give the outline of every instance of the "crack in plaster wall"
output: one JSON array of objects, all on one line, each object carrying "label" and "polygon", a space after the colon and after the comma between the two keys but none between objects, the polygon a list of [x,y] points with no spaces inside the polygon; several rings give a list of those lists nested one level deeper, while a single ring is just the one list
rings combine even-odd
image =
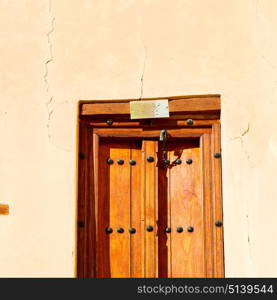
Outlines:
[{"label": "crack in plaster wall", "polygon": [[53,16],[52,9],[52,0],[48,0],[48,12],[50,20],[50,28],[48,32],[46,33],[47,43],[49,50],[49,56],[45,62],[45,67],[44,80],[46,92],[49,96],[48,100],[46,101],[47,117],[47,122],[46,127],[47,125],[48,138],[51,143],[51,127],[50,129],[51,122],[51,118],[54,111],[54,97],[51,93],[49,81],[49,64],[53,62],[54,59],[53,54],[53,45],[51,40],[51,36],[53,33],[55,29],[55,16]]},{"label": "crack in plaster wall", "polygon": [[142,99],[143,95],[144,83],[144,77],[146,65],[147,57],[147,49],[144,43],[143,42],[144,52],[144,57],[143,68],[140,81],[141,81],[140,95],[139,99]]},{"label": "crack in plaster wall", "polygon": [[[250,232],[249,215],[249,203],[247,198],[246,201],[246,216],[247,240],[249,255],[250,262],[253,264],[252,249],[252,240],[250,236]],[[244,141],[245,136],[250,132],[250,124],[249,122],[246,129],[242,131],[242,133],[238,136],[231,138],[231,140],[239,140],[241,144],[241,146],[246,156],[247,160],[251,163],[250,156],[245,146]]]},{"label": "crack in plaster wall", "polygon": [[144,93],[144,79],[146,66],[147,58],[147,49],[146,44],[144,38],[143,21],[143,15],[140,9],[138,15],[138,16],[140,32],[140,36],[142,47],[144,51],[144,55],[143,64],[142,70],[140,78],[140,88],[139,97],[140,101],[143,97]]},{"label": "crack in plaster wall", "polygon": [[[248,246],[249,256],[251,263],[253,263],[252,250],[252,241],[250,237],[250,231],[249,216],[250,215],[246,214],[247,231],[247,240]],[[247,203],[247,212],[249,209],[248,204],[248,200]]]},{"label": "crack in plaster wall", "polygon": [[239,139],[241,144],[241,146],[243,150],[248,161],[251,163],[250,155],[246,148],[244,143],[244,139],[243,138],[249,133],[250,129],[250,125],[248,122],[248,125],[246,129],[242,132],[240,136],[238,136],[231,138],[231,140],[235,140]]}]

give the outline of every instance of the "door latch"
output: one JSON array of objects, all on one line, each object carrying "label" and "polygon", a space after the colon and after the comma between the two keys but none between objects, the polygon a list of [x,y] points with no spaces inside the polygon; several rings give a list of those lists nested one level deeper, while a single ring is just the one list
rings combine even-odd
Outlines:
[{"label": "door latch", "polygon": [[168,130],[164,129],[162,131],[161,129],[159,141],[163,142],[162,143],[162,161],[164,165],[168,165],[170,162],[167,158],[167,142],[168,136],[167,131]]},{"label": "door latch", "polygon": [[160,135],[160,136],[159,140],[165,143],[166,143],[167,139],[167,131],[168,130],[165,129],[161,130]]}]

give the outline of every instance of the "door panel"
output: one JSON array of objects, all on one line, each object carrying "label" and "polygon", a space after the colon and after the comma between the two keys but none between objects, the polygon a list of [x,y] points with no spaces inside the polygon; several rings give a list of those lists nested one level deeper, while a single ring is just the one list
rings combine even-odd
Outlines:
[{"label": "door panel", "polygon": [[[96,254],[98,258],[97,273],[97,277],[130,277],[130,236],[128,230],[130,223],[130,168],[129,161],[131,152],[129,143],[106,141],[101,140],[99,147],[99,175],[98,220],[98,242]],[[113,232],[109,234],[106,233],[106,227],[111,227]],[[108,164],[106,160],[110,158],[114,160],[114,164]],[[117,232],[118,228],[123,228],[124,232],[122,233]],[[116,162],[121,159],[125,162],[121,165]]]},{"label": "door panel", "polygon": [[[207,146],[210,142],[210,136],[206,134],[202,143],[199,138],[189,139],[168,139],[165,155],[162,143],[157,140],[103,138],[99,139],[97,157],[93,158],[97,161],[98,185],[95,190],[97,194],[96,237],[96,259],[95,268],[97,277],[200,277],[213,276],[213,258],[214,252],[213,240],[211,194],[208,190],[211,175],[210,164],[203,164],[203,159],[210,155]],[[169,159],[169,164],[164,164],[163,158]],[[107,232],[106,228],[111,228],[112,232]],[[112,163],[108,163],[108,159],[112,159]]]},{"label": "door panel", "polygon": [[[168,199],[170,212],[171,228],[171,274],[167,274],[171,277],[203,277],[205,273],[204,266],[204,236],[203,213],[203,205],[201,171],[200,150],[198,141],[191,141],[187,142],[169,142],[168,157],[171,163],[167,170],[169,198]],[[182,164],[174,164],[175,159],[180,159]],[[185,163],[191,158],[192,163]]]},{"label": "door panel", "polygon": [[[143,245],[143,223],[141,217],[142,210],[141,195],[142,179],[141,172],[142,168],[141,157],[141,142],[125,141],[100,140],[99,145],[99,166],[98,219],[97,246],[96,255],[97,259],[96,272],[97,277],[143,277],[142,269],[143,265],[142,261],[143,255],[142,249]],[[136,229],[133,235],[129,231],[131,227]],[[108,227],[112,229],[111,233],[105,232]],[[107,159],[112,159],[113,163],[109,164]],[[135,161],[134,165],[129,164],[131,160]]]},{"label": "door panel", "polygon": [[[109,235],[110,239],[110,255],[111,277],[130,277],[130,235],[128,231],[130,224],[130,167],[129,163],[130,155],[130,147],[127,143],[110,143],[110,157],[114,159],[114,163],[110,165],[110,196],[109,200],[110,212],[110,219],[109,226],[115,231]],[[125,162],[121,165],[117,163],[118,160],[122,160]],[[121,228],[124,230],[123,233],[116,232]]]}]

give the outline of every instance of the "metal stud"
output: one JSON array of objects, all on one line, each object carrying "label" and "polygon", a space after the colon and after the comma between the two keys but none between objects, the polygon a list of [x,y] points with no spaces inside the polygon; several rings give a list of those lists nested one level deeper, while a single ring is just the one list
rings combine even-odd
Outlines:
[{"label": "metal stud", "polygon": [[221,227],[223,225],[222,221],[218,220],[215,222],[215,224],[217,227]]},{"label": "metal stud", "polygon": [[78,221],[78,227],[83,228],[85,225],[86,224],[82,221]]},{"label": "metal stud", "polygon": [[193,120],[191,119],[187,119],[187,125],[193,125]]},{"label": "metal stud", "polygon": [[153,226],[149,225],[150,226],[146,226],[148,227],[146,228],[148,232],[152,232],[153,230]]},{"label": "metal stud", "polygon": [[118,233],[123,233],[124,231],[125,230],[121,227],[120,226],[117,230]]},{"label": "metal stud", "polygon": [[191,226],[188,226],[187,229],[188,232],[193,232],[194,230],[195,229]]},{"label": "metal stud", "polygon": [[130,165],[134,166],[132,165],[136,165],[136,161],[135,160],[131,160],[129,161]]},{"label": "metal stud", "polygon": [[107,231],[105,232],[109,234],[113,232],[113,229],[111,227],[107,227],[105,231]]},{"label": "metal stud", "polygon": [[217,152],[214,153],[214,158],[220,158],[221,157],[221,153]]},{"label": "metal stud", "polygon": [[118,159],[117,162],[119,165],[123,165],[124,164],[124,160],[120,159]]},{"label": "metal stud", "polygon": [[166,159],[163,159],[163,163],[167,165],[170,164],[170,160]]},{"label": "metal stud", "polygon": [[171,228],[170,227],[166,227],[165,231],[166,233],[170,233],[171,232]]},{"label": "metal stud", "polygon": [[148,156],[147,159],[148,162],[154,162],[154,157],[150,156]]},{"label": "metal stud", "polygon": [[192,163],[192,159],[190,158],[189,157],[186,161],[187,164],[191,164]]},{"label": "metal stud", "polygon": [[182,160],[180,159],[176,159],[175,162],[176,164],[180,165],[182,162]]},{"label": "metal stud", "polygon": [[113,123],[113,120],[111,119],[107,120],[106,122],[110,127]]},{"label": "metal stud", "polygon": [[85,159],[86,157],[85,153],[81,152],[79,154],[79,158],[81,159]]},{"label": "metal stud", "polygon": [[132,235],[133,234],[136,232],[136,229],[132,227],[129,229],[129,231]]},{"label": "metal stud", "polygon": [[176,229],[178,233],[182,233],[183,232],[183,228],[181,227],[177,227],[177,229]]},{"label": "metal stud", "polygon": [[110,158],[108,158],[107,161],[107,163],[111,165],[112,164],[115,162]]}]

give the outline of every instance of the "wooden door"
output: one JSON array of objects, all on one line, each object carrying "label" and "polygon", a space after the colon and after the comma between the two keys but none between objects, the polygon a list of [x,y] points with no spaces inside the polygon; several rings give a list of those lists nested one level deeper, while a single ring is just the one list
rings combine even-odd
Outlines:
[{"label": "wooden door", "polygon": [[[207,277],[224,277],[221,183],[220,125],[217,120],[207,120],[187,121],[179,120],[180,116],[176,116],[167,120],[135,121],[119,117],[116,122],[105,122],[99,117],[91,120],[86,118],[82,119],[80,125],[80,145],[79,176],[78,235],[78,276],[83,277],[115,278],[156,277],[164,278]],[[161,131],[166,131],[168,139],[161,141]],[[126,106],[119,106],[115,113],[117,113]],[[93,107],[96,113],[101,112],[100,108]],[[103,104],[106,114],[108,108]],[[90,111],[87,105],[85,112]],[[177,104],[175,110],[179,109]]]},{"label": "wooden door", "polygon": [[[108,139],[99,141],[99,161],[98,165],[99,179],[97,219],[96,246],[96,277],[154,277],[156,265],[155,261],[156,257],[155,253],[157,237],[155,233],[156,229],[156,209],[157,194],[155,190],[157,177],[157,169],[155,166],[155,162],[146,164],[144,158],[150,156],[156,161],[157,143],[153,141],[112,140]],[[155,227],[150,231],[145,231],[145,224]]]},{"label": "wooden door", "polygon": [[99,187],[96,241],[96,277],[143,277],[142,253],[143,239],[143,220],[141,220],[142,208],[141,190],[142,180],[141,172],[142,170],[141,141],[124,141],[104,140],[99,142]]}]

